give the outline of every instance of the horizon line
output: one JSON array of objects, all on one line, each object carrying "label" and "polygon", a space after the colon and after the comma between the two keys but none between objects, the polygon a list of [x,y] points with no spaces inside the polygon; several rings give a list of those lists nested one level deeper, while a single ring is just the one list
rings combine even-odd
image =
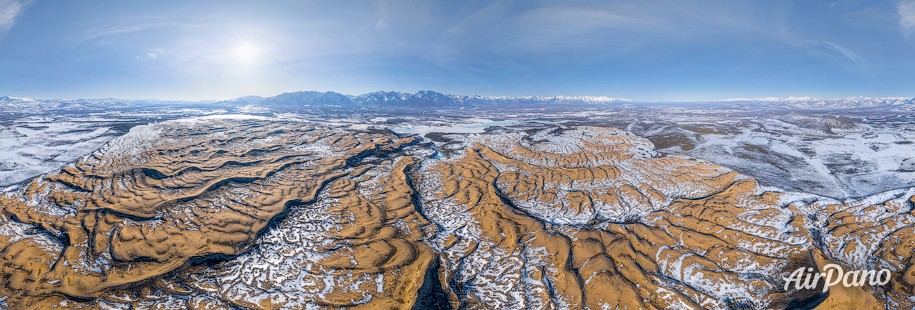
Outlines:
[{"label": "horizon line", "polygon": [[878,99],[887,100],[898,100],[915,99],[915,96],[832,96],[828,97],[810,96],[762,96],[732,97],[709,99],[639,99],[601,95],[550,95],[546,96],[530,95],[469,95],[439,92],[434,90],[418,90],[414,92],[395,90],[379,90],[367,92],[356,95],[330,90],[298,90],[282,92],[272,95],[250,95],[222,98],[191,99],[183,98],[140,98],[118,97],[72,97],[68,98],[60,97],[55,98],[47,97],[37,97],[6,95],[0,95],[0,98],[7,98],[27,101],[31,100],[40,101],[75,100],[112,100],[135,101],[164,101],[189,102],[215,102],[236,100],[249,97],[270,98],[285,94],[305,92],[334,93],[353,98],[379,92],[410,94],[414,95],[423,92],[431,92],[454,97],[471,97],[495,99],[510,99],[529,98],[546,99],[569,98],[579,98],[615,100],[636,103],[664,103],[719,102],[773,102],[796,101],[829,100],[857,99],[868,100]]}]

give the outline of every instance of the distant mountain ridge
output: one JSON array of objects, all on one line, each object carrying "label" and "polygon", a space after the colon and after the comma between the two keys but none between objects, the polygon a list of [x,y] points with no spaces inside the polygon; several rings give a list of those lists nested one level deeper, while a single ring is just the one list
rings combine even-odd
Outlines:
[{"label": "distant mountain ridge", "polygon": [[[380,91],[354,96],[331,92],[302,91],[282,94],[272,97],[262,98],[261,105],[276,107],[286,107],[298,105],[378,106],[413,107],[421,108],[430,107],[457,107],[480,106],[558,104],[577,105],[592,105],[634,103],[658,103],[660,102],[636,101],[629,99],[600,96],[549,96],[545,97],[531,96],[503,96],[453,95],[440,93],[433,91],[421,91],[414,93],[391,91]],[[887,108],[905,110],[915,110],[915,97],[881,97],[877,98],[865,97],[829,98],[800,97],[764,97],[760,98],[735,98],[719,100],[697,101],[671,101],[665,103],[678,104],[707,103],[744,106],[749,105],[772,108],[809,109],[852,109]]]},{"label": "distant mountain ridge", "polygon": [[[346,95],[330,91],[326,92],[306,91],[284,93],[276,96],[263,98],[257,104],[268,106],[286,106],[299,104],[312,105],[335,105],[346,106],[350,105],[367,106],[432,107],[456,107],[482,105],[515,104],[607,104],[629,102],[633,100],[598,96],[558,96],[546,97],[526,96],[522,97],[450,95],[427,90],[411,93],[392,91],[377,91],[356,96]],[[250,96],[227,101],[234,102],[243,101],[251,103]]]},{"label": "distant mountain ridge", "polygon": [[1,97],[0,98],[0,102],[4,103],[13,102],[33,102],[36,100],[29,98],[19,97],[3,96]]},{"label": "distant mountain ridge", "polygon": [[[350,105],[369,106],[378,105],[432,107],[450,107],[484,105],[517,104],[521,105],[540,104],[608,104],[631,103],[659,103],[650,101],[638,101],[630,99],[601,96],[491,96],[445,94],[433,91],[419,91],[415,93],[392,91],[379,91],[353,96],[333,92],[301,91],[280,94],[272,97],[261,97],[258,103],[270,106],[284,106],[300,104],[311,105]],[[909,109],[915,109],[915,97],[855,97],[833,98],[797,97],[761,97],[759,98],[733,98],[718,100],[694,101],[671,101],[662,103],[686,104],[697,103],[730,104],[752,104],[769,107],[781,107],[803,109],[838,109],[887,107]],[[253,104],[248,96],[224,102],[246,101]]]},{"label": "distant mountain ridge", "polygon": [[557,105],[602,105],[625,104],[654,104],[659,103],[679,105],[712,104],[743,108],[822,109],[862,109],[883,108],[895,110],[915,111],[915,98],[911,97],[854,97],[826,99],[809,97],[788,97],[734,98],[719,100],[653,102],[601,96],[498,96],[454,95],[425,90],[414,93],[394,91],[377,91],[359,95],[348,95],[330,91],[303,91],[283,93],[272,97],[249,96],[219,101],[194,101],[140,100],[105,98],[99,99],[36,99],[4,96],[0,98],[0,111],[37,111],[41,110],[127,108],[138,106],[168,106],[173,105],[229,108],[247,106],[256,106],[278,110],[297,110],[307,106],[346,107],[456,108],[475,107]]},{"label": "distant mountain ridge", "polygon": [[881,107],[896,108],[911,110],[915,107],[915,97],[856,97],[834,98],[794,97],[787,97],[783,98],[775,97],[762,97],[760,98],[735,98],[720,100],[716,102],[737,103],[747,103],[752,104],[785,106],[800,109],[843,109],[866,108],[877,108]]}]

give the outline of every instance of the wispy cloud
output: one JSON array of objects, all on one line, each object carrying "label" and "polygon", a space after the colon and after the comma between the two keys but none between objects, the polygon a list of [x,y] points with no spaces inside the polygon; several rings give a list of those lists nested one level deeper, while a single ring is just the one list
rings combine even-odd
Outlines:
[{"label": "wispy cloud", "polygon": [[902,0],[897,3],[897,8],[899,16],[899,23],[901,30],[906,37],[910,39],[915,38],[915,0]]},{"label": "wispy cloud", "polygon": [[867,63],[865,58],[864,58],[857,53],[850,49],[841,45],[832,42],[826,41],[822,41],[821,44],[830,50],[837,53],[846,58],[850,61],[857,65],[864,65]]},{"label": "wispy cloud", "polygon": [[147,59],[154,60],[158,58],[164,54],[165,50],[161,48],[149,48],[151,49],[147,49],[143,55],[138,55],[134,58],[141,59]]},{"label": "wispy cloud", "polygon": [[127,18],[117,22],[98,25],[87,29],[71,37],[75,46],[81,45],[88,42],[97,42],[109,37],[147,31],[166,29],[181,29],[198,28],[201,26],[193,24],[173,21],[141,18]]},{"label": "wispy cloud", "polygon": [[[0,91],[27,88],[57,92],[56,85],[65,85],[74,91],[91,88],[113,92],[134,92],[132,96],[185,96],[197,98],[253,94],[269,95],[278,90],[321,89],[356,92],[384,89],[414,90],[426,89],[487,94],[599,94],[636,97],[649,94],[720,96],[785,94],[797,89],[850,94],[854,91],[906,90],[915,80],[915,76],[906,73],[915,67],[915,57],[904,52],[915,43],[915,0],[835,0],[802,4],[793,1],[711,0],[602,1],[457,1],[381,0],[352,3],[297,1],[264,3],[239,0],[220,1],[220,5],[190,1],[62,1],[53,7],[34,5],[23,15],[29,0],[0,0],[0,39],[7,30],[0,53]],[[247,41],[261,50],[257,65],[240,65],[235,50]]]},{"label": "wispy cloud", "polygon": [[15,24],[17,19],[28,7],[31,4],[32,0],[0,0],[0,36],[6,34]]}]

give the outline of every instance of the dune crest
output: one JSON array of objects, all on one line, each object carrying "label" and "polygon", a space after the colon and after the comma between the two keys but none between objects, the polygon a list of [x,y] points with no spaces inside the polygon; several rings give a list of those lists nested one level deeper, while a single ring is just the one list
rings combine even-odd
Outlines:
[{"label": "dune crest", "polygon": [[854,290],[862,304],[904,308],[915,307],[915,272],[912,262],[915,245],[915,189],[891,191],[858,200],[841,202],[818,197],[763,189],[756,181],[710,162],[656,153],[647,139],[613,128],[545,126],[537,130],[514,131],[503,128],[475,135],[445,134],[445,150],[390,131],[349,129],[255,118],[203,119],[140,126],[73,164],[29,182],[19,193],[0,196],[0,295],[8,308],[67,306],[165,306],[199,309],[238,307],[261,309],[319,307],[410,308],[433,289],[441,290],[454,308],[783,308],[827,299],[822,305],[855,302],[838,289],[827,297],[816,290],[785,290],[783,276],[802,266],[820,268],[826,261],[854,269],[893,269],[892,285]]}]

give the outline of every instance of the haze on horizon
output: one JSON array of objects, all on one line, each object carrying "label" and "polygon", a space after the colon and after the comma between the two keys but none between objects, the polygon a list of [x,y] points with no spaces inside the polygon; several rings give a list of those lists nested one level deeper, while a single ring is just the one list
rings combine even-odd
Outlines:
[{"label": "haze on horizon", "polygon": [[830,97],[861,96],[915,96],[915,0],[773,1],[665,1],[632,3],[624,1],[473,1],[451,2],[404,1],[371,1],[348,3],[312,1],[276,1],[265,3],[242,1],[162,1],[150,2],[92,1],[0,0],[0,95],[49,98],[106,97],[174,99],[215,99],[254,95],[268,96],[295,90],[330,90],[353,95],[378,90],[412,91],[429,89],[446,93],[519,96],[588,95],[653,100],[698,100],[736,97],[805,96]]}]

